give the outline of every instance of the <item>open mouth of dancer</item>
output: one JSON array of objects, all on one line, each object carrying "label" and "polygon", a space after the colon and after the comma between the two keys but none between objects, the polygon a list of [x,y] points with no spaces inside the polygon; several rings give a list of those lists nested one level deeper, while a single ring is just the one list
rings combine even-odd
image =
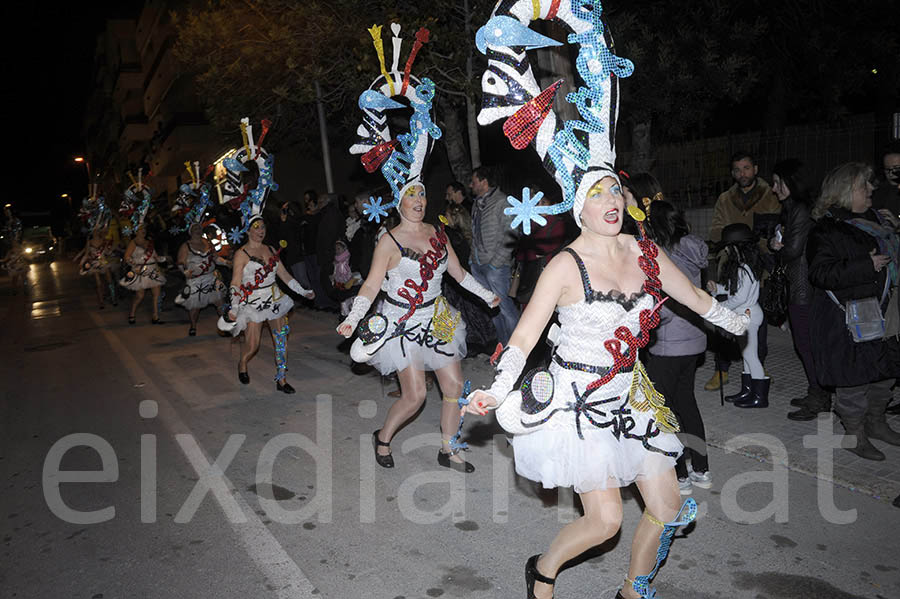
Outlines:
[{"label": "open mouth of dancer", "polygon": [[610,210],[605,213],[603,218],[605,222],[611,224],[615,224],[619,222],[619,210],[616,208]]}]

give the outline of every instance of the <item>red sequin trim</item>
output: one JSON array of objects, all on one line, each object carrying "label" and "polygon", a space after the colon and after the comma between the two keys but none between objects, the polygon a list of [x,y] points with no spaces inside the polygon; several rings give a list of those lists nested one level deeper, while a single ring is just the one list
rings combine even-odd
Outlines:
[{"label": "red sequin trim", "polygon": [[[396,294],[407,301],[410,307],[407,313],[398,319],[399,324],[409,319],[423,302],[423,293],[428,290],[428,282],[434,277],[434,271],[438,266],[445,252],[448,239],[442,224],[436,231],[435,236],[428,240],[433,249],[428,251],[420,257],[419,261],[422,283],[418,284],[410,278],[404,282],[405,287],[401,287]],[[410,293],[410,289],[415,294]]]}]

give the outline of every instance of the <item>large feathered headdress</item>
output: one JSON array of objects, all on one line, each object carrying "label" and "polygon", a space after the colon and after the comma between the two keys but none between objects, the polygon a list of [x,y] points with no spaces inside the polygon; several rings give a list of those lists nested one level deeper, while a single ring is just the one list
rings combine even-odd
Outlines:
[{"label": "large feathered headdress", "polygon": [[[369,173],[379,169],[390,187],[392,195],[392,201],[382,205],[382,198],[372,198],[363,208],[369,219],[378,222],[387,215],[390,208],[399,206],[403,191],[411,182],[418,181],[435,140],[443,134],[434,121],[432,107],[436,85],[427,78],[419,79],[411,74],[412,65],[418,52],[429,39],[429,30],[421,28],[415,33],[415,42],[403,69],[398,70],[402,43],[399,24],[394,23],[390,27],[394,35],[392,39],[393,57],[391,69],[387,69],[381,35],[382,26],[374,25],[369,30],[379,61],[381,73],[359,97],[358,104],[363,113],[363,119],[357,130],[357,139],[350,149],[351,154],[361,154],[361,162]],[[414,111],[409,121],[409,132],[401,134],[394,139],[388,123],[388,111],[407,107],[394,98],[405,98]]]},{"label": "large feathered headdress", "polygon": [[[482,77],[483,103],[477,122],[484,125],[506,118],[502,129],[517,150],[533,144],[548,171],[562,188],[563,202],[550,206],[538,206],[542,193],[533,198],[525,189],[521,201],[512,197],[505,213],[515,215],[513,226],[521,224],[526,235],[530,232],[531,221],[545,225],[544,214],[558,214],[571,209],[577,223],[581,226],[581,212],[588,190],[598,181],[607,176],[618,177],[614,168],[616,126],[619,104],[618,77],[628,77],[633,71],[633,63],[614,55],[612,38],[603,18],[600,0],[520,0],[499,2],[489,21],[476,32],[476,46],[488,58],[488,66]],[[535,79],[527,53],[529,49],[562,45],[528,28],[530,21],[555,19],[570,31],[567,41],[579,47],[575,66],[584,83],[575,91],[567,94],[566,100],[576,106],[581,119],[562,121],[552,109],[554,97],[562,82],[558,81],[542,91]]]},{"label": "large feathered headdress", "polygon": [[[262,131],[258,140],[254,141],[252,127],[246,116],[240,123],[243,145],[231,156],[223,160],[226,172],[223,188],[223,197],[231,206],[239,209],[242,221],[241,227],[234,227],[229,233],[229,242],[238,246],[253,221],[261,218],[269,190],[277,190],[278,186],[273,179],[274,157],[266,152],[262,145],[272,123],[264,118],[261,122]],[[246,165],[252,161],[256,163],[259,173],[257,185],[252,189],[246,189],[242,181],[241,174],[249,170]]]}]

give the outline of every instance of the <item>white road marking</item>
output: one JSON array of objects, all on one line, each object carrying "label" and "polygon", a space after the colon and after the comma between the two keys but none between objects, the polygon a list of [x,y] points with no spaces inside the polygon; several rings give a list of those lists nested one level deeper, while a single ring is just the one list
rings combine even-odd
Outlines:
[{"label": "white road marking", "polygon": [[[321,593],[315,590],[314,586],[264,524],[254,510],[224,474],[222,479],[247,518],[247,522],[243,524],[229,523],[246,552],[275,588],[276,597],[286,599],[321,599]],[[147,382],[140,391],[159,405],[159,419],[173,436],[177,434],[190,434],[197,438],[141,366],[118,336],[108,329],[97,314],[87,311],[90,316],[128,372],[135,380]],[[214,461],[206,450],[200,447],[208,462]]]}]

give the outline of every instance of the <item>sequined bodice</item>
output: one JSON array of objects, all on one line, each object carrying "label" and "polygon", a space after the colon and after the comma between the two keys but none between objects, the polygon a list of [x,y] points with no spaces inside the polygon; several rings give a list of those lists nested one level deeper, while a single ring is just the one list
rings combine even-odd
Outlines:
[{"label": "sequined bodice", "polygon": [[[254,283],[256,272],[263,269],[266,263],[253,256],[252,255],[243,268],[242,275],[242,284]],[[275,279],[277,275],[276,269],[274,269],[266,275],[263,281],[258,288],[268,287],[275,283]]]},{"label": "sequined bodice", "polygon": [[188,246],[188,250],[187,257],[185,261],[186,270],[190,271],[194,277],[204,274],[208,274],[213,271],[213,266],[211,263],[211,252],[199,253]]},{"label": "sequined bodice", "polygon": [[[393,268],[387,271],[387,277],[383,288],[391,298],[403,302],[407,301],[397,293],[402,288],[406,288],[405,283],[408,278],[418,285],[422,284],[422,276],[420,271],[419,254],[411,251],[403,250],[400,262]],[[446,272],[448,263],[448,254],[445,250],[442,256],[438,261],[437,266],[434,270],[433,277],[428,283],[428,287],[422,294],[424,303],[435,299],[441,292],[442,275]]]}]

